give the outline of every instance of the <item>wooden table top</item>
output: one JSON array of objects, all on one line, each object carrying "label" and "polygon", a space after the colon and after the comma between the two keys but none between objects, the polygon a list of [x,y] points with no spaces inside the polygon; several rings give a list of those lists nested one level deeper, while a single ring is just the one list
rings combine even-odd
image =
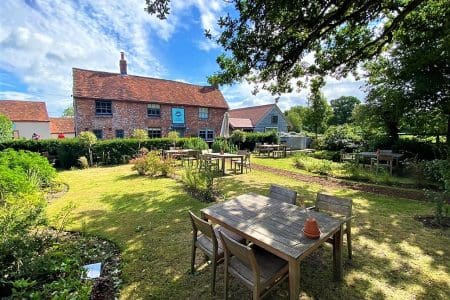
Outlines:
[{"label": "wooden table top", "polygon": [[304,223],[307,217],[305,210],[297,206],[282,202],[260,195],[252,193],[248,193],[237,197],[231,200],[210,206],[201,210],[202,214],[214,223],[217,223],[243,236],[249,240],[271,252],[287,260],[293,259],[300,260],[338,231],[343,221],[319,212],[310,211],[310,215],[316,219],[319,225],[321,232],[320,238],[315,240],[307,238],[302,231]]},{"label": "wooden table top", "polygon": [[240,158],[245,156],[245,155],[229,153],[222,153],[224,154],[218,153],[208,153],[204,155],[206,155],[219,158]]},{"label": "wooden table top", "polygon": [[[364,157],[377,157],[377,156],[376,152],[360,152],[356,154]],[[396,158],[400,158],[404,155],[400,153],[380,153],[383,155],[392,155],[392,157]]]}]

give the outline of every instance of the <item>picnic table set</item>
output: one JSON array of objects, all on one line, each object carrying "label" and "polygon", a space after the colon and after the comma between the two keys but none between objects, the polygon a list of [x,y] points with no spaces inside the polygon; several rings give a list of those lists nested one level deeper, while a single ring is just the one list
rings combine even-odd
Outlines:
[{"label": "picnic table set", "polygon": [[[350,226],[352,200],[322,194],[318,194],[316,207],[306,209],[295,205],[296,192],[277,186],[273,186],[268,196],[251,193],[240,195],[230,200],[212,205],[201,210],[202,226],[211,226],[209,237],[212,241],[210,245],[215,245],[216,255],[212,255],[214,248],[208,256],[213,264],[212,292],[214,292],[217,261],[224,257],[225,269],[225,299],[227,296],[228,284],[228,273],[243,280],[244,284],[253,290],[253,299],[259,299],[270,291],[269,287],[276,285],[288,277],[290,299],[298,299],[300,294],[300,263],[311,253],[326,242],[331,242],[333,251],[333,268],[334,280],[342,280],[342,260],[343,234],[347,234],[347,242],[349,258],[351,258],[351,243]],[[205,237],[204,232],[194,224],[192,268],[194,272],[195,248],[204,249],[205,242],[197,242]],[[334,208],[334,214],[325,211],[329,208]],[[244,262],[249,257],[248,263]]]}]

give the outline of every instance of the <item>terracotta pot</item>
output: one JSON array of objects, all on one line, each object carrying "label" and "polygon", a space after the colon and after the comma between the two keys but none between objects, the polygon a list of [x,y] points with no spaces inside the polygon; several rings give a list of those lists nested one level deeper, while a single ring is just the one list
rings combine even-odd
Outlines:
[{"label": "terracotta pot", "polygon": [[315,239],[319,238],[321,233],[317,222],[315,218],[309,217],[308,217],[304,225],[303,232],[307,238]]}]

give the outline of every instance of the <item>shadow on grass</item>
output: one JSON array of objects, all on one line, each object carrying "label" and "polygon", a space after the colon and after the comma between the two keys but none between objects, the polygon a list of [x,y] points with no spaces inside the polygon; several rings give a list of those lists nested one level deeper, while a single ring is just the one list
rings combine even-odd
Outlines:
[{"label": "shadow on grass", "polygon": [[[445,232],[426,229],[412,219],[412,214],[424,209],[425,204],[412,201],[375,196],[352,191],[338,193],[355,199],[354,209],[356,217],[353,224],[353,261],[348,262],[344,250],[344,282],[338,283],[332,281],[332,247],[326,244],[301,262],[301,288],[303,296],[320,299],[380,299],[397,297],[410,298],[412,293],[403,291],[410,286],[418,286],[414,293],[416,298],[448,299],[448,282],[438,280],[431,280],[416,260],[418,254],[425,257],[432,269],[449,272],[449,264],[446,260],[449,256],[449,237]],[[191,229],[187,211],[192,210],[197,214],[201,208],[210,205],[193,199],[184,192],[181,185],[169,179],[149,179],[149,185],[139,192],[102,195],[98,200],[109,207],[108,211],[95,209],[82,211],[74,217],[83,220],[88,231],[116,242],[122,250],[124,287],[121,297],[127,299],[176,298],[209,299],[211,268],[207,267],[193,275],[189,273],[190,263]],[[267,194],[271,183],[281,184],[298,191],[300,200],[311,206],[318,191],[330,192],[323,186],[315,186],[260,172],[252,172],[244,175],[222,177],[217,181],[227,199],[248,192]],[[251,293],[242,285],[232,280],[230,290],[231,298],[251,298]],[[268,299],[287,299],[288,283],[284,283],[269,295]],[[124,184],[124,191],[127,184],[135,184],[135,175],[118,175],[113,184]],[[219,266],[217,282],[217,299],[223,299],[223,268]],[[202,256],[198,253],[197,261],[201,262]],[[153,187],[161,185],[161,190]]]}]

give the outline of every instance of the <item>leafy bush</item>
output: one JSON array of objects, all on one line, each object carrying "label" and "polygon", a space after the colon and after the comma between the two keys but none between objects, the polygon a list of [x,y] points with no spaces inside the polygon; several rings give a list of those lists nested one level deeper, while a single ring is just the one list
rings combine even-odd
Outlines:
[{"label": "leafy bush", "polygon": [[318,150],[320,151],[316,151],[309,153],[306,154],[309,156],[318,159],[324,159],[332,161],[339,162],[340,160],[340,151]]},{"label": "leafy bush", "polygon": [[51,166],[46,158],[36,153],[20,150],[21,151],[16,151],[12,149],[7,149],[0,152],[0,165],[5,166],[11,169],[15,169],[22,170],[25,174],[29,176],[33,176],[37,179],[37,183],[42,186],[49,184],[51,180],[55,178],[56,174],[55,169]]},{"label": "leafy bush", "polygon": [[267,143],[272,144],[270,143],[278,144],[280,140],[278,135],[276,132],[272,131],[270,132],[265,133],[253,132],[245,132],[245,142],[242,142],[241,147],[241,149],[246,149],[252,151],[254,150],[256,143]]},{"label": "leafy bush", "polygon": [[312,158],[307,156],[303,154],[299,154],[301,155],[297,155],[294,159],[294,163],[297,168],[305,170],[309,172],[310,172],[322,175],[330,175],[330,174],[332,170],[332,164],[330,161],[326,160],[321,160]]},{"label": "leafy bush", "polygon": [[208,149],[208,145],[203,139],[199,138],[189,138],[191,139],[186,139],[183,145],[183,148],[187,149],[200,150],[204,150]]},{"label": "leafy bush", "polygon": [[85,156],[81,156],[80,158],[79,156],[78,162],[81,169],[85,169],[89,168],[89,164],[88,160]]},{"label": "leafy bush", "polygon": [[147,164],[147,171],[148,175],[152,176],[156,176],[160,171],[161,169],[161,160],[162,162],[160,155],[158,151],[150,151],[145,157]]},{"label": "leafy bush", "polygon": [[392,140],[386,136],[375,136],[370,139],[365,141],[365,148],[369,150],[374,151],[377,149],[391,149],[396,152],[404,152],[410,156],[416,156],[418,160],[423,160],[444,159],[448,156],[445,144],[437,144],[429,142],[419,140],[415,138],[409,139],[405,139],[401,138],[393,144]]},{"label": "leafy bush", "polygon": [[238,130],[234,130],[231,135],[230,138],[231,142],[235,145],[238,145],[238,149],[240,149],[243,142],[244,143],[246,140],[246,134],[244,131]]},{"label": "leafy bush", "polygon": [[8,166],[0,165],[0,201],[5,198],[9,195],[14,194],[25,193],[30,193],[37,190],[37,187],[33,185],[28,176],[23,170],[12,169]]},{"label": "leafy bush", "polygon": [[237,146],[232,144],[226,140],[221,138],[216,138],[211,147],[214,153],[215,152],[220,152],[222,151],[228,153],[233,153],[237,152]]},{"label": "leafy bush", "polygon": [[362,141],[362,138],[359,132],[359,128],[356,127],[349,124],[345,124],[343,125],[331,126],[324,132],[323,138],[324,148],[327,150],[334,150],[334,151],[343,149],[348,151],[352,151],[359,146]]},{"label": "leafy bush", "polygon": [[188,191],[192,193],[196,197],[197,197],[202,201],[209,202],[214,200],[214,190],[215,192],[214,183],[215,173],[211,170],[199,170],[190,166],[185,168],[185,171],[182,177],[182,180],[186,187]]},{"label": "leafy bush", "polygon": [[138,175],[142,175],[141,176],[145,175],[148,169],[148,164],[145,156],[139,156],[141,157],[137,157],[131,160],[130,159],[130,164],[134,165],[132,166],[132,170],[134,171],[137,171]]}]

